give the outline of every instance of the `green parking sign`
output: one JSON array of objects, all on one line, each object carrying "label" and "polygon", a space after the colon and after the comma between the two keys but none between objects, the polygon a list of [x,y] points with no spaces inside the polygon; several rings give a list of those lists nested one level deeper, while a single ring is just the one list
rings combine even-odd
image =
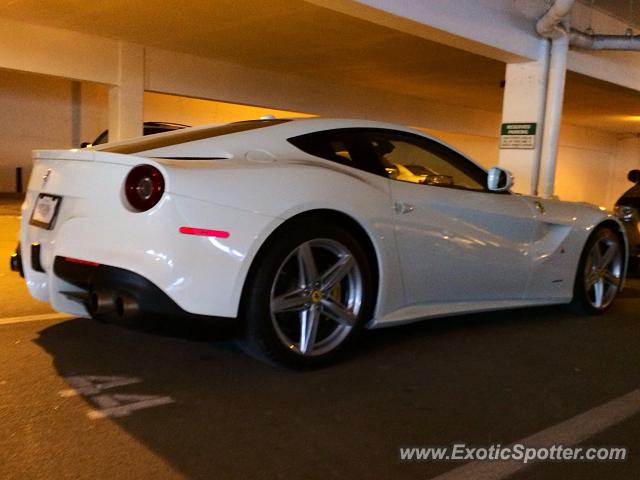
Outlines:
[{"label": "green parking sign", "polygon": [[504,123],[501,125],[500,142],[500,149],[535,149],[536,137],[537,123]]}]

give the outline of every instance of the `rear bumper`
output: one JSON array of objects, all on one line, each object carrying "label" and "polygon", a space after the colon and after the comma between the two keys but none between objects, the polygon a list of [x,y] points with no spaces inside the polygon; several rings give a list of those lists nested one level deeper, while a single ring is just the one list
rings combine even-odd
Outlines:
[{"label": "rear bumper", "polygon": [[[134,213],[126,210],[119,205],[85,205],[86,200],[69,196],[64,198],[60,215],[52,231],[28,224],[28,215],[38,192],[28,192],[21,233],[21,257],[28,288],[33,297],[50,303],[56,310],[76,315],[84,315],[88,313],[84,305],[62,292],[86,293],[86,283],[70,282],[68,276],[58,272],[55,264],[56,258],[74,258],[128,272],[150,283],[154,288],[144,288],[148,292],[157,289],[183,312],[209,317],[237,318],[241,293],[250,264],[259,246],[280,220],[250,212],[213,204],[173,194],[167,193],[158,205],[148,212]],[[184,234],[179,231],[184,226],[229,231],[227,239]],[[133,288],[141,282],[131,280],[131,276],[110,274],[106,277],[125,282],[127,288]],[[31,246],[38,243],[38,254],[35,263]]]},{"label": "rear bumper", "polygon": [[[79,289],[71,292],[61,292],[73,301],[80,303],[95,317],[113,318],[134,317],[165,317],[173,319],[178,318],[184,320],[205,321],[209,324],[214,323],[224,326],[232,325],[235,318],[209,316],[192,314],[179,307],[170,297],[150,281],[138,274],[120,268],[70,260],[62,257],[55,257],[53,268],[55,276]],[[107,300],[108,305],[98,312],[92,304],[92,296],[97,293]],[[123,303],[131,306],[128,311],[123,311]]]}]

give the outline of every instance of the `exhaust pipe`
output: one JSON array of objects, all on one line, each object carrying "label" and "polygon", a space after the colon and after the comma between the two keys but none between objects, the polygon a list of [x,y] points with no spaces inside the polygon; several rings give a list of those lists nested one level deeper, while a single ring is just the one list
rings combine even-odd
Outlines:
[{"label": "exhaust pipe", "polygon": [[124,295],[120,295],[115,298],[115,307],[116,313],[120,319],[127,319],[133,317],[138,313],[139,309],[139,305],[137,301],[133,298],[129,296]]},{"label": "exhaust pipe", "polygon": [[97,290],[90,293],[88,301],[88,310],[92,317],[105,317],[114,313],[120,319],[127,319],[136,315],[139,310],[139,304],[132,296],[118,294],[111,292]]},{"label": "exhaust pipe", "polygon": [[100,291],[91,291],[89,298],[88,307],[89,313],[93,316],[98,316],[107,314],[111,312],[115,309],[115,304],[113,295],[106,292]]}]

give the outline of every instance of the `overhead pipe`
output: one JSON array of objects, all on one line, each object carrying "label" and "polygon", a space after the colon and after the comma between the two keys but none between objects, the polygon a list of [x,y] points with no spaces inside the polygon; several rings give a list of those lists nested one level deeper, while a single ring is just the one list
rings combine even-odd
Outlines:
[{"label": "overhead pipe", "polygon": [[536,29],[539,34],[550,41],[549,57],[547,75],[547,83],[543,130],[541,146],[540,162],[533,177],[540,177],[540,168],[544,166],[541,192],[541,196],[545,198],[553,197],[557,162],[558,147],[566,73],[566,68],[569,45],[569,25],[568,16],[576,0],[556,0],[546,13],[536,22]]},{"label": "overhead pipe", "polygon": [[591,34],[573,29],[570,30],[570,45],[578,48],[592,50],[607,50],[640,51],[640,35],[601,35]]},{"label": "overhead pipe", "polygon": [[[536,111],[539,112],[538,121],[542,128],[545,124],[545,117],[547,86],[548,81],[547,80],[549,70],[550,48],[550,42],[545,41],[542,46],[542,52],[540,56],[541,69],[544,73],[545,77],[542,94],[541,94],[537,103]],[[542,160],[542,141],[540,141],[538,149],[534,153],[531,178],[530,181],[530,194],[538,196],[540,175]],[[542,130],[540,130],[540,135],[542,139]]]},{"label": "overhead pipe", "polygon": [[568,34],[552,39],[551,43],[549,67],[547,79],[547,91],[541,152],[541,162],[544,167],[542,180],[541,197],[549,198],[554,196],[555,182],[555,176],[557,164],[558,148],[562,114],[566,73],[567,56],[569,47],[569,41]]},{"label": "overhead pipe", "polygon": [[536,22],[536,31],[543,37],[552,39],[562,34],[558,31],[558,27],[563,23],[570,12],[576,0],[556,0],[546,13]]},{"label": "overhead pipe", "polygon": [[566,73],[566,68],[569,45],[584,49],[597,50],[640,51],[640,35],[599,35],[583,32],[570,28],[569,21],[569,14],[576,0],[556,0],[550,8],[536,23],[536,31],[543,37],[549,40],[551,44],[548,60],[547,83],[543,132],[542,137],[540,159],[534,167],[534,173],[533,178],[540,178],[540,169],[544,165],[544,172],[540,193],[542,197],[548,198],[554,196],[555,178],[557,162],[559,134],[561,121]]}]

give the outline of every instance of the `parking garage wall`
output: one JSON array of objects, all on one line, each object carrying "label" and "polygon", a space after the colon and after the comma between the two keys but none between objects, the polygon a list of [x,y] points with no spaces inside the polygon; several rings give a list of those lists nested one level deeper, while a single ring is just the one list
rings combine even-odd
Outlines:
[{"label": "parking garage wall", "polygon": [[63,149],[77,147],[76,140],[88,138],[106,121],[106,89],[96,84],[85,83],[81,84],[55,77],[4,70],[0,70],[0,149],[0,192],[16,192],[16,168],[23,168],[23,185],[25,189],[31,168],[31,152],[35,149]]},{"label": "parking garage wall", "polygon": [[[78,84],[60,78],[8,71],[0,71],[0,109],[4,113],[0,118],[0,192],[15,191],[15,167],[23,167],[25,184],[31,167],[31,150],[45,148],[72,148],[78,146],[78,141],[90,141],[106,128],[108,121],[108,91],[106,86],[85,82]],[[586,201],[611,208],[619,194],[627,188],[626,173],[630,168],[638,168],[638,142],[636,138],[621,138],[606,132],[564,124],[561,133],[557,180],[557,195],[564,200]],[[145,107],[144,119],[148,121],[166,121],[195,125],[226,122],[272,114],[279,116],[304,116],[310,114],[234,104],[147,92],[144,97]],[[416,125],[460,150],[487,168],[497,164],[498,154],[497,115],[489,111],[478,115],[485,115],[487,124],[496,125],[495,136],[487,135],[485,130],[472,135],[473,125],[465,125],[463,121],[444,123],[439,119],[424,116],[424,125]]]},{"label": "parking garage wall", "polygon": [[301,117],[313,116],[307,113],[288,111],[263,107],[258,107],[184,97],[150,92],[145,92],[144,97],[144,121],[164,121],[192,125],[199,125],[237,121],[260,117],[264,115],[273,115],[280,118]]},{"label": "parking garage wall", "polygon": [[615,175],[614,167],[619,155],[618,150],[622,147],[616,135],[598,130],[562,125],[556,176],[556,193],[562,200],[577,201],[584,201],[611,209],[616,200],[610,194],[609,183],[623,184],[625,180]]}]

